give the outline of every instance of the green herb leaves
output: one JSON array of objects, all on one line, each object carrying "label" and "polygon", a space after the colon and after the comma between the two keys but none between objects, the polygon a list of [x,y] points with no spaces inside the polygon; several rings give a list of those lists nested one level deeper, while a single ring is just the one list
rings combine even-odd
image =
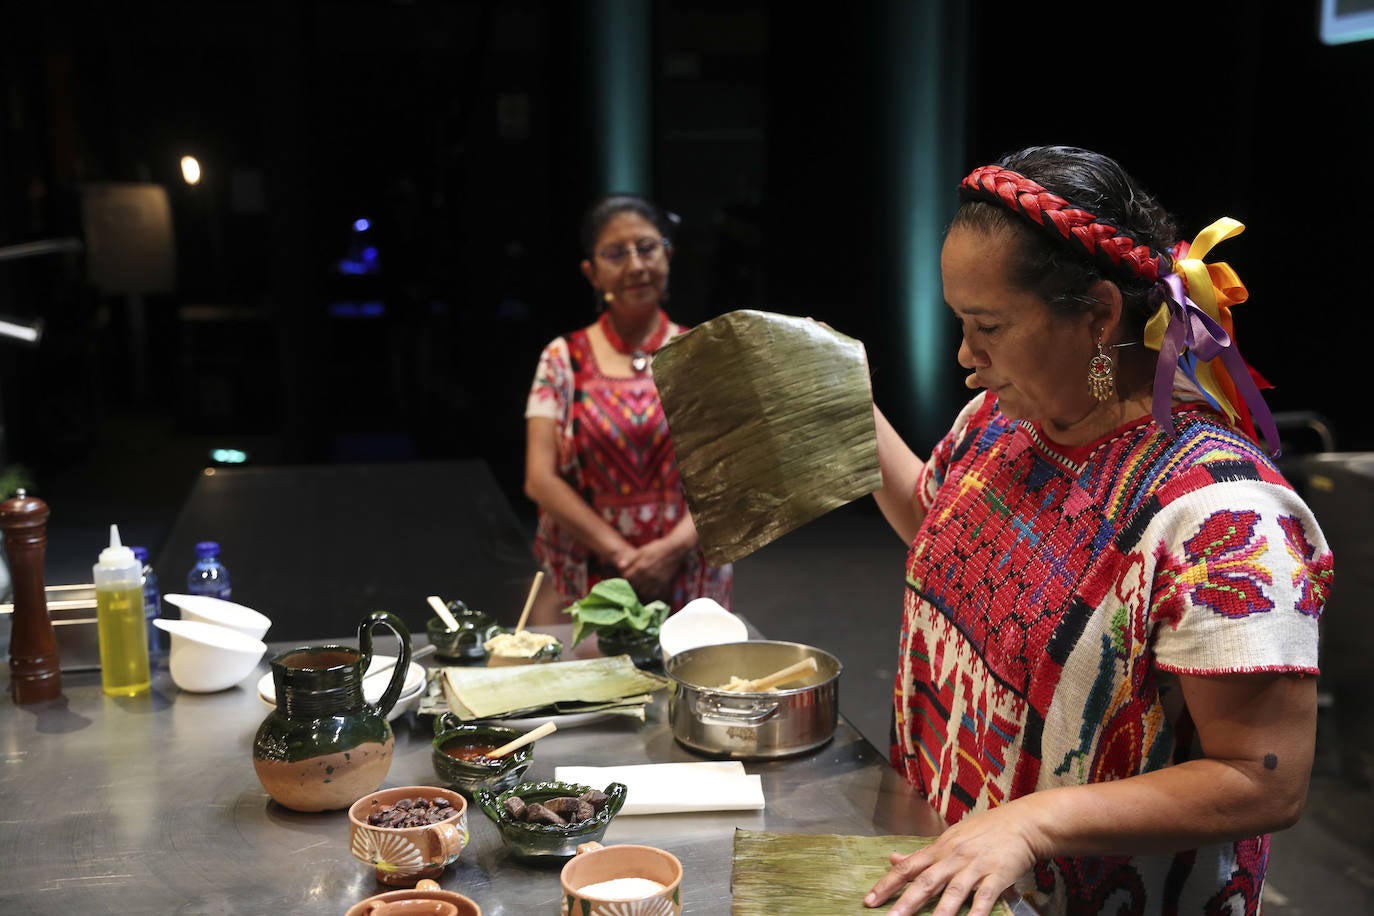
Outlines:
[{"label": "green herb leaves", "polygon": [[641,604],[630,583],[622,578],[605,579],[595,584],[587,595],[567,608],[574,621],[573,646],[577,646],[589,634],[603,630],[622,630],[656,636],[670,609],[664,601],[655,600],[646,605]]}]

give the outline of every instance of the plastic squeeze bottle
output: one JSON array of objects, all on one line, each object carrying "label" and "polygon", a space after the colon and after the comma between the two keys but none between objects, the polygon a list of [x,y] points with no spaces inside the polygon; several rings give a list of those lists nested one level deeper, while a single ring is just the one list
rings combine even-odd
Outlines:
[{"label": "plastic squeeze bottle", "polygon": [[119,697],[139,696],[150,692],[150,668],[143,600],[142,566],[130,547],[121,545],[117,525],[110,525],[110,545],[102,551],[92,570],[96,589],[98,634],[103,690],[106,695]]}]

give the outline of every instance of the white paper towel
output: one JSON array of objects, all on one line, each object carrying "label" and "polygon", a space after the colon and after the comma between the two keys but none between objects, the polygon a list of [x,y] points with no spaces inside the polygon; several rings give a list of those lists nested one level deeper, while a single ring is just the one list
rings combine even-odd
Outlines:
[{"label": "white paper towel", "polygon": [[627,785],[626,801],[618,815],[630,815],[729,810],[757,810],[765,807],[760,775],[746,773],[741,761],[720,761],[637,765],[609,767],[560,766],[555,768],[555,780],[603,788],[612,781]]}]

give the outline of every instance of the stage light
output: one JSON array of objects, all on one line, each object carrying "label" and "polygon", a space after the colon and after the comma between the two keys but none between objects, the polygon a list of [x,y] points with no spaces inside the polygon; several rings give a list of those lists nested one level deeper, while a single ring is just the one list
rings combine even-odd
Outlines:
[{"label": "stage light", "polygon": [[201,176],[201,170],[199,162],[195,157],[187,155],[182,157],[180,161],[183,178],[190,185],[195,185],[199,183]]},{"label": "stage light", "polygon": [[220,464],[242,464],[246,462],[248,457],[247,453],[243,450],[228,448],[216,448],[211,451],[210,456],[213,461]]}]

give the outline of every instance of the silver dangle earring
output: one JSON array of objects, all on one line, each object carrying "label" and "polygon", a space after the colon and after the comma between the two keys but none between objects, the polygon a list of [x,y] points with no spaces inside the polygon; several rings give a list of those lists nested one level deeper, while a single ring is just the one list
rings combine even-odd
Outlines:
[{"label": "silver dangle earring", "polygon": [[1097,352],[1090,360],[1088,370],[1088,385],[1090,393],[1097,401],[1102,402],[1110,400],[1115,394],[1114,364],[1112,358],[1106,354],[1100,336],[1097,345]]}]

